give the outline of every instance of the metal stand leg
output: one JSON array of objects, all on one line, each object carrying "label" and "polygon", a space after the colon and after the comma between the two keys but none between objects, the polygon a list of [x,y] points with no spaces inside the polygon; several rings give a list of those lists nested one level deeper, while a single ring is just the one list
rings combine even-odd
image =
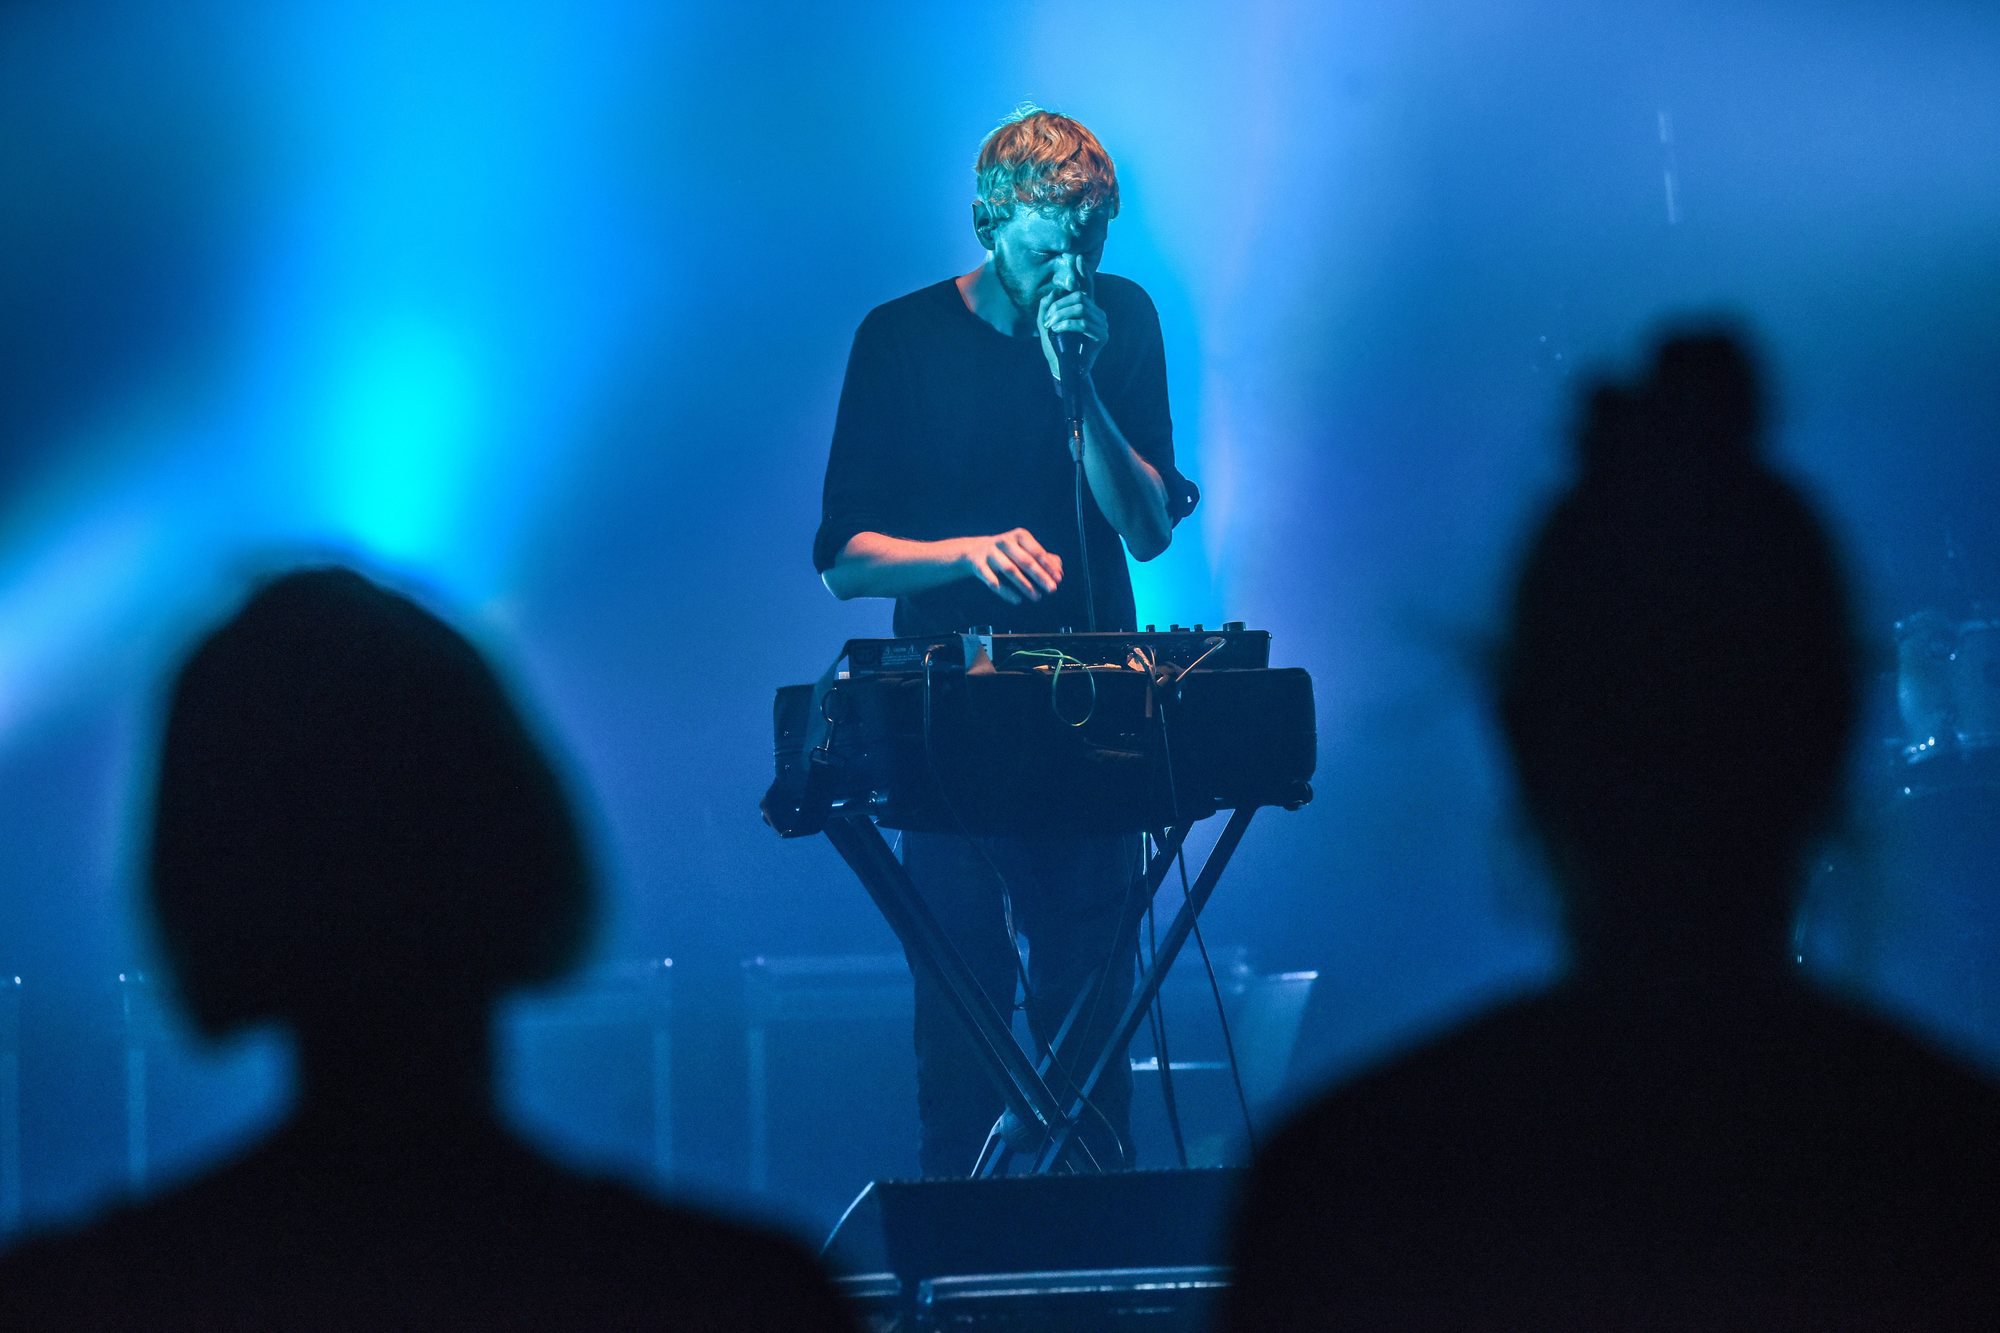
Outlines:
[{"label": "metal stand leg", "polygon": [[[1066,1072],[1091,1059],[1091,1053],[1076,1051],[1081,1041],[1080,1024],[1099,1001],[1105,971],[1100,966],[1078,992],[1047,1051],[1036,1063],[1036,1073],[1047,1083],[1059,1080],[1073,1090],[1080,1086]],[[1132,936],[1162,883],[1192,826],[1186,825],[1167,830],[1160,838],[1158,849],[1126,900],[1116,939],[1122,942]],[[993,1128],[974,1174],[980,1176],[1005,1175],[1012,1154],[1008,1145],[1017,1137],[1008,1121],[1009,1112],[1002,1115]],[[1079,1095],[1074,1108],[1078,1115],[1087,1114],[1087,1095]]]},{"label": "metal stand leg", "polygon": [[[1244,807],[1234,810],[1161,941],[1151,966],[1145,972],[1125,1006],[1118,1024],[1092,1062],[1091,1067],[1042,1146],[1034,1169],[1039,1175],[1055,1170],[1062,1162],[1074,1138],[1075,1129],[1085,1105],[1114,1058],[1124,1058],[1126,1049],[1159,991],[1168,970],[1194,928],[1195,920],[1211,895],[1253,816],[1256,807]],[[1182,829],[1149,865],[1146,883],[1156,892],[1187,830]],[[1133,918],[1130,928],[1137,929],[1137,916]]]},{"label": "metal stand leg", "polygon": [[913,965],[926,969],[942,986],[1007,1108],[1008,1146],[1020,1151],[1035,1151],[1045,1143],[1062,1114],[1061,1104],[1014,1040],[1007,1022],[980,989],[970,970],[915,889],[878,828],[863,816],[829,819],[824,833],[855,873],[903,944]]},{"label": "metal stand leg", "polygon": [[[1109,1036],[1094,1052],[1083,1046],[1083,1016],[1097,1000],[1104,976],[1101,969],[1075,1000],[1048,1053],[1033,1064],[1015,1041],[1008,1024],[978,986],[964,961],[918,894],[878,829],[865,817],[835,817],[824,830],[902,942],[914,966],[926,969],[942,986],[1005,1104],[972,1173],[981,1177],[1005,1174],[1013,1153],[1036,1153],[1034,1172],[1045,1175],[1062,1168],[1077,1142],[1076,1132],[1093,1093],[1115,1059],[1123,1056],[1246,830],[1256,807],[1234,809]],[[1120,939],[1135,931],[1183,847],[1190,826],[1169,829],[1128,902]],[[1088,1059],[1089,1071],[1079,1083],[1063,1073]],[[1061,1099],[1049,1089],[1054,1075],[1069,1089]]]}]

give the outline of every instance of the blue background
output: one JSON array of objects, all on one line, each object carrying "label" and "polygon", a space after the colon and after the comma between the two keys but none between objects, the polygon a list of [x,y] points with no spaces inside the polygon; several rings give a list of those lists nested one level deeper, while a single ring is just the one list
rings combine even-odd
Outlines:
[{"label": "blue background", "polygon": [[[1024,97],[1084,119],[1116,156],[1125,200],[1104,263],[1150,290],[1165,322],[1178,449],[1207,498],[1165,557],[1136,571],[1141,622],[1248,620],[1316,679],[1323,748],[1314,805],[1259,820],[1207,918],[1209,939],[1246,946],[1259,966],[1322,971],[1292,1086],[1299,1089],[1550,968],[1554,947],[1481,703],[1478,663],[1523,525],[1563,472],[1562,433],[1578,388],[1594,371],[1628,369],[1665,314],[1732,311],[1767,349],[1780,406],[1777,451],[1830,512],[1862,592],[1864,638],[1887,666],[1894,619],[1939,597],[1948,530],[1983,588],[1999,592],[2000,14],[1983,4],[1069,3],[10,5],[0,48],[0,972],[22,978],[22,1207],[30,1220],[76,1210],[120,1183],[114,978],[155,964],[132,907],[132,829],[163,672],[252,570],[306,553],[359,559],[450,607],[509,666],[589,794],[608,872],[603,958],[674,957],[678,1171],[688,1187],[756,1211],[789,1208],[744,1186],[735,997],[743,957],[886,952],[894,941],[828,847],[780,842],[758,823],[773,686],[815,677],[845,637],[887,633],[887,604],[833,602],[808,563],[823,460],[851,330],[871,305],[974,265],[969,168],[979,138]],[[1834,904],[1849,943],[1819,962],[1985,1060],[2000,1060],[1980,998],[1926,982],[1925,948],[1878,891]],[[174,1037],[194,1108],[162,1152],[185,1171],[268,1117],[283,1095],[282,1055],[267,1037],[201,1053]]]}]

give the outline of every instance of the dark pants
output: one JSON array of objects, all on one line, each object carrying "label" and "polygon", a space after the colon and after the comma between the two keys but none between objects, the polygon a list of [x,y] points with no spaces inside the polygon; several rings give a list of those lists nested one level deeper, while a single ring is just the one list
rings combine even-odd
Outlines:
[{"label": "dark pants", "polygon": [[[1121,913],[1137,867],[1136,838],[1040,839],[982,838],[975,842],[955,835],[906,833],[902,858],[912,882],[1000,1015],[1012,1016],[1018,972],[995,870],[1011,893],[1017,931],[1028,941],[1026,1011],[1037,1057],[1053,1041],[1072,1003],[1099,967],[1106,967],[1104,989],[1087,1012],[1086,1040],[1068,1077],[1080,1083],[1133,991],[1137,933],[1120,930]],[[968,1176],[1004,1102],[939,985],[913,964],[921,1167],[926,1176]],[[1081,1123],[1081,1140],[1105,1169],[1130,1165],[1128,1143],[1132,1084],[1129,1063],[1121,1049],[1095,1090]],[[1074,1087],[1060,1072],[1046,1079],[1059,1101],[1068,1104]]]}]

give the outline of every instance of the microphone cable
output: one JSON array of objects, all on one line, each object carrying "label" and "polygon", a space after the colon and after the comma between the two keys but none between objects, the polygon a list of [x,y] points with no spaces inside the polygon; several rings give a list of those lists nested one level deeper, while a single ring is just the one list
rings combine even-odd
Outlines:
[{"label": "microphone cable", "polygon": [[1097,623],[1093,579],[1085,509],[1086,475],[1084,459],[1084,441],[1081,421],[1071,421],[1070,436],[1074,462],[1074,485],[1075,515],[1080,559],[1083,567],[1086,620],[1086,627],[1089,632],[1097,632]]},{"label": "microphone cable", "polygon": [[[1162,995],[1156,994],[1148,1012],[1149,1028],[1154,1045],[1161,1078],[1162,1104],[1175,1148],[1178,1164],[1183,1169],[1187,1169],[1190,1163],[1172,1079],[1172,1065],[1168,1042]],[[1157,963],[1158,951],[1154,905],[1149,901],[1146,914],[1149,968]],[[1156,855],[1158,842],[1155,838]]]},{"label": "microphone cable", "polygon": [[[1206,947],[1197,913],[1191,920],[1192,934],[1203,963],[1217,1015],[1232,1083],[1250,1149],[1254,1152],[1256,1145],[1256,1132],[1240,1073],[1240,1066],[1213,963]],[[1165,699],[1157,699],[1162,752],[1166,773],[1171,810],[1177,826],[1180,821],[1177,786],[1175,782]],[[1191,903],[1191,888],[1185,861],[1185,838],[1175,851],[1184,903]],[[1176,699],[1181,678],[1219,645],[1210,645],[1209,649],[1175,677]]]}]

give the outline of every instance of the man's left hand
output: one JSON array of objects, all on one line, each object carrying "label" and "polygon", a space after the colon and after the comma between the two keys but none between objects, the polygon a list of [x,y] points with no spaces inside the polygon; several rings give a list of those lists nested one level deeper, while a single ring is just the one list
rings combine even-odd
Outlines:
[{"label": "man's left hand", "polygon": [[1072,332],[1082,335],[1082,360],[1086,383],[1109,336],[1108,319],[1088,291],[1076,290],[1065,293],[1053,293],[1042,301],[1038,317],[1038,327],[1043,350],[1053,378],[1061,379],[1061,370],[1052,337],[1055,333]]}]

